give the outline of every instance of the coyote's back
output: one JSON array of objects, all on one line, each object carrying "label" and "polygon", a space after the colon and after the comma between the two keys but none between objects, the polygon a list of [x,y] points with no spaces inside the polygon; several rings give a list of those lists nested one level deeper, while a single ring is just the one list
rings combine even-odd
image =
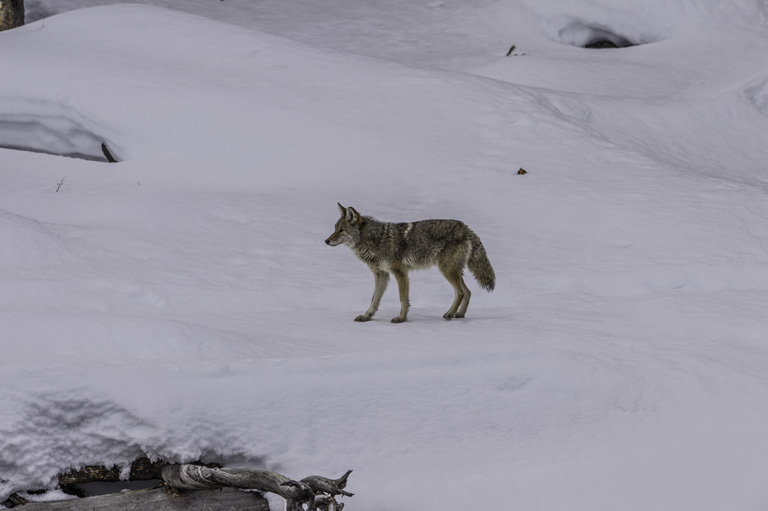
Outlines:
[{"label": "coyote's back", "polygon": [[408,271],[436,266],[454,288],[455,299],[451,307],[444,315],[444,319],[461,318],[465,316],[471,294],[462,277],[464,268],[468,267],[482,287],[490,292],[495,287],[495,274],[480,238],[463,222],[456,220],[426,220],[404,223],[394,223],[380,222],[369,216],[362,217],[353,207],[345,208],[339,204],[341,218],[337,221],[334,232],[325,242],[332,246],[346,244],[374,273],[375,285],[370,307],[365,313],[355,318],[356,321],[369,321],[374,315],[389,281],[389,274],[393,274],[398,282],[401,305],[400,315],[392,319],[393,323],[407,320],[409,288]]}]

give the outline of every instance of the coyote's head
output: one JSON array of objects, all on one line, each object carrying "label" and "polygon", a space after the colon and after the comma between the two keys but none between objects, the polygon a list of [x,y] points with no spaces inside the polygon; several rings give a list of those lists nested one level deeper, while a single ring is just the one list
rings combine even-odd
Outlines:
[{"label": "coyote's head", "polygon": [[360,238],[359,228],[363,220],[362,216],[352,207],[345,208],[340,204],[338,204],[339,209],[342,217],[335,223],[335,230],[330,237],[324,242],[331,246],[336,246],[340,244],[345,244],[353,248],[359,242]]}]

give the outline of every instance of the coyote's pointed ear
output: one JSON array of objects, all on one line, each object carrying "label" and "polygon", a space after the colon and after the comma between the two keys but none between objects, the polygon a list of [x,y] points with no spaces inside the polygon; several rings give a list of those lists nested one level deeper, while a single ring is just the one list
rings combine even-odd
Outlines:
[{"label": "coyote's pointed ear", "polygon": [[353,224],[358,224],[358,225],[362,222],[362,218],[360,214],[352,207],[348,207],[346,217],[349,222]]},{"label": "coyote's pointed ear", "polygon": [[345,208],[339,203],[337,203],[341,216],[344,217],[346,216],[346,208]]}]

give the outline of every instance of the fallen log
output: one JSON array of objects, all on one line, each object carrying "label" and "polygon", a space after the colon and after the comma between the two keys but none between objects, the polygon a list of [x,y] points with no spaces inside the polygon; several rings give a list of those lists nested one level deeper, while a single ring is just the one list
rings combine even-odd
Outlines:
[{"label": "fallen log", "polygon": [[[354,496],[345,490],[351,469],[338,479],[332,479],[321,476],[309,476],[297,482],[281,474],[266,470],[222,468],[216,465],[184,464],[167,464],[141,459],[131,465],[130,480],[156,480],[161,487],[58,501],[30,502],[20,497],[9,499],[8,504],[15,506],[23,506],[25,511],[211,511],[269,511],[267,500],[260,492],[275,493],[286,500],[286,511],[341,511],[345,505],[335,499],[337,495]],[[59,480],[62,489],[69,491],[76,490],[79,485],[91,483],[111,483],[118,480],[121,470],[117,467],[87,466],[60,475]]]},{"label": "fallen log", "polygon": [[259,493],[253,492],[246,492],[234,489],[224,489],[219,492],[191,492],[172,497],[164,488],[155,488],[83,498],[51,502],[31,502],[22,506],[23,511],[210,511],[269,511],[269,506],[265,497]]}]

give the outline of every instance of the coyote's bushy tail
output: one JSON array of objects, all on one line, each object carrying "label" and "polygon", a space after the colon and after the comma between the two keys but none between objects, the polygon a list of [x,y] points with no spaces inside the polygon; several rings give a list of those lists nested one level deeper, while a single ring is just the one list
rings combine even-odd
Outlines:
[{"label": "coyote's bushy tail", "polygon": [[472,250],[467,265],[469,269],[475,277],[481,287],[490,292],[495,288],[495,273],[491,265],[484,247],[479,237],[473,233],[472,242]]}]

